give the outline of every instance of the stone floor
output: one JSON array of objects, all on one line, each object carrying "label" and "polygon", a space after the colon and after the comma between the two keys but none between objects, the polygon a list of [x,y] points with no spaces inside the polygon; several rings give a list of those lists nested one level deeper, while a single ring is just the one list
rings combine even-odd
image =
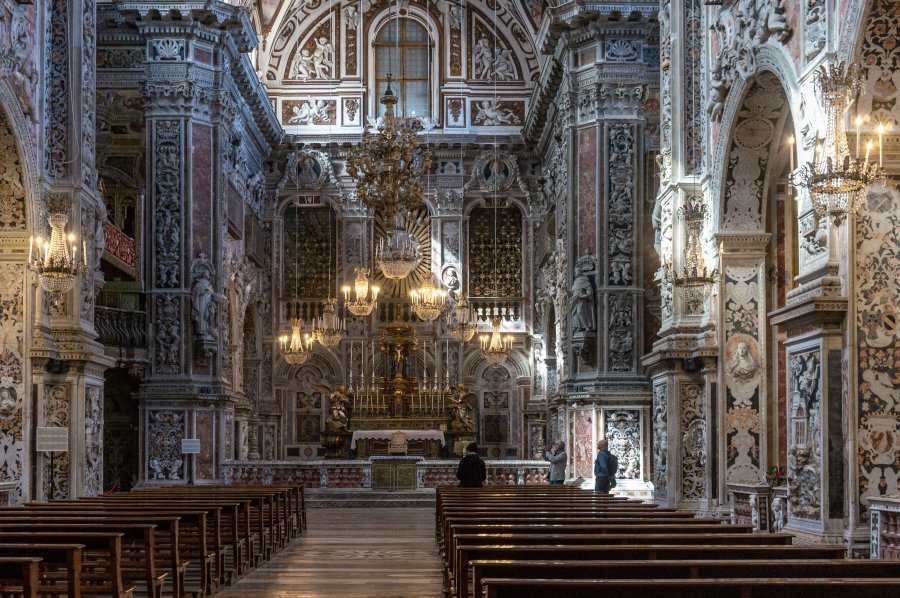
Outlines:
[{"label": "stone floor", "polygon": [[308,530],[266,565],[255,570],[235,584],[216,594],[217,598],[348,598],[355,597],[400,598],[436,598],[441,596],[441,564],[434,538],[434,509],[376,508],[317,508],[308,510]]}]

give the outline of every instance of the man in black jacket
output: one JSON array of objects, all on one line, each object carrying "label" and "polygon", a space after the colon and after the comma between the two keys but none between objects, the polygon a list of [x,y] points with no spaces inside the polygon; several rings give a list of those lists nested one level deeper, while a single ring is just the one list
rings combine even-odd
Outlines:
[{"label": "man in black jacket", "polygon": [[478,455],[478,447],[476,443],[470,443],[466,448],[466,454],[460,461],[458,467],[456,476],[460,480],[459,487],[482,487],[486,479],[486,464]]}]

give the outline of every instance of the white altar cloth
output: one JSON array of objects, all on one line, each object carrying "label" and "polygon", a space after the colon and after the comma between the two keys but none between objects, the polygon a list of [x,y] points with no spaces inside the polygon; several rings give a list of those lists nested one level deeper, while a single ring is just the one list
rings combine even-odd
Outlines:
[{"label": "white altar cloth", "polygon": [[[359,430],[353,432],[351,442],[351,449],[356,449],[357,439],[365,439],[390,440],[393,433],[397,432],[398,430]],[[446,445],[445,441],[444,432],[437,430],[399,430],[407,435],[407,440],[431,440],[436,439],[440,441],[441,446]]]}]

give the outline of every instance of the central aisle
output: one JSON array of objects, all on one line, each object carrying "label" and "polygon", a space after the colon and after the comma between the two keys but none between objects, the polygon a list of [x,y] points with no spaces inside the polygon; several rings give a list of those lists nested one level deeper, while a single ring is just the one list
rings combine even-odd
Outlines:
[{"label": "central aisle", "polygon": [[400,598],[436,598],[441,596],[441,563],[434,537],[434,509],[368,508],[323,508],[308,510],[308,529],[303,535],[283,550],[268,564],[255,570],[233,586],[224,589],[216,595],[223,598],[344,598],[355,597]]}]

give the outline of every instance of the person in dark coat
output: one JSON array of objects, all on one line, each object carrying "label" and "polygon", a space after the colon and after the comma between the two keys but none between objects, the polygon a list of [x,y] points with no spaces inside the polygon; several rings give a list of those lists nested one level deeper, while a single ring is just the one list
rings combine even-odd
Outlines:
[{"label": "person in dark coat", "polygon": [[486,477],[486,464],[478,455],[478,447],[476,443],[470,443],[466,448],[466,455],[461,459],[457,470],[456,477],[460,480],[459,487],[483,487]]},{"label": "person in dark coat", "polygon": [[615,475],[613,463],[614,459],[608,449],[609,444],[607,439],[603,438],[598,443],[598,453],[594,462],[595,491],[609,493],[611,486],[611,477]]}]

